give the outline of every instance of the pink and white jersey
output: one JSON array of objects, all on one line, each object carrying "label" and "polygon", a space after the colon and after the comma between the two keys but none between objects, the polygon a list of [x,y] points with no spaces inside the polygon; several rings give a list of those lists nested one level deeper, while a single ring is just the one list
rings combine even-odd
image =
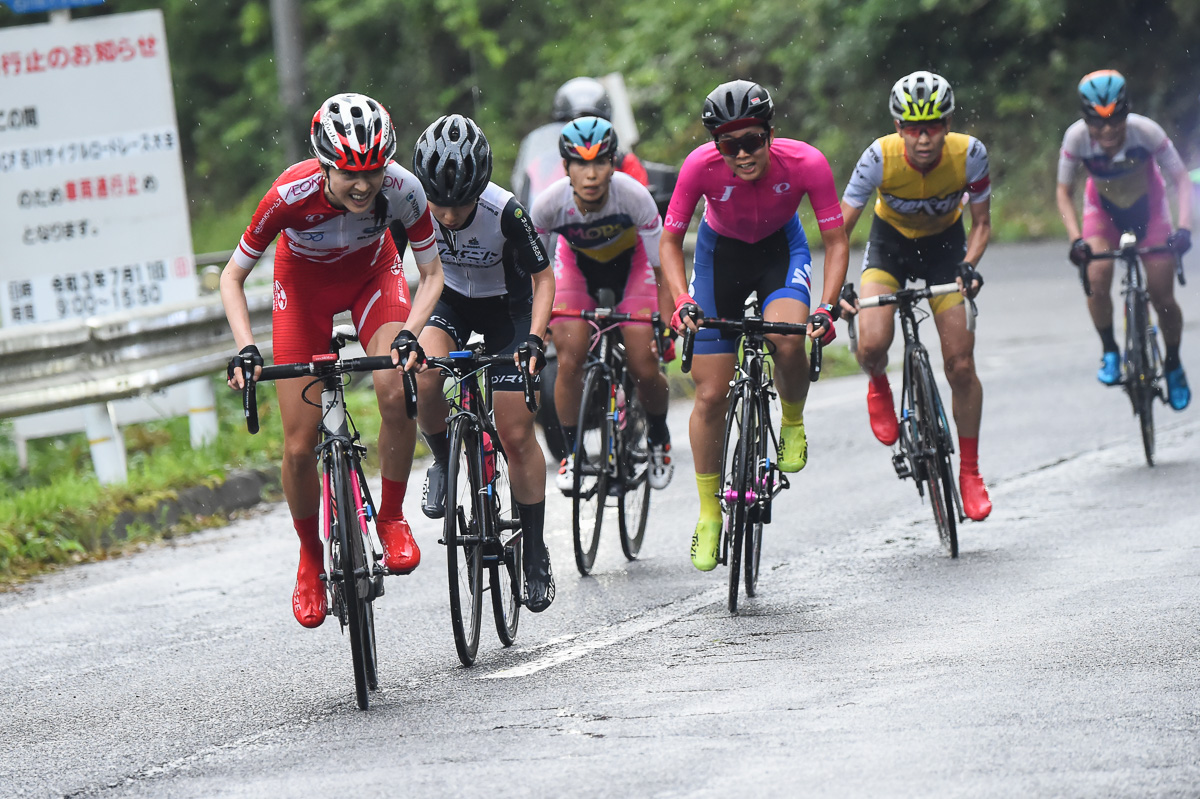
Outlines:
[{"label": "pink and white jersey", "polygon": [[432,221],[423,187],[412,173],[394,162],[388,164],[377,209],[360,214],[334,208],[326,198],[324,177],[317,159],[310,159],[291,166],[277,179],[260,203],[234,255],[235,263],[246,269],[251,269],[274,239],[279,235],[276,258],[342,266],[371,265],[379,255],[390,223],[398,219],[405,227],[416,260],[424,265],[438,256]]},{"label": "pink and white jersey", "polygon": [[770,145],[768,170],[756,181],[745,181],[733,173],[712,141],[695,149],[683,163],[664,223],[665,230],[685,234],[701,196],[705,199],[704,219],[717,234],[751,243],[757,242],[783,228],[795,215],[804,196],[808,194],[820,231],[836,228],[844,224],[830,164],[821,152],[805,142],[777,137]]}]

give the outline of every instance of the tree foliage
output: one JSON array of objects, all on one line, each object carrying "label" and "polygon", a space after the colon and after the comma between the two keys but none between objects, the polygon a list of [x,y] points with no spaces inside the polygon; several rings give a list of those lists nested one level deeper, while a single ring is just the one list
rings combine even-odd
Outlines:
[{"label": "tree foliage", "polygon": [[[521,135],[548,120],[550,100],[557,85],[574,75],[621,71],[628,83],[642,135],[639,153],[654,160],[676,163],[704,138],[697,115],[709,89],[731,77],[749,77],[769,87],[779,103],[778,133],[811,141],[829,156],[839,181],[845,180],[862,149],[890,128],[885,96],[895,79],[917,68],[936,70],[953,82],[959,106],[954,125],[980,137],[989,145],[1000,220],[1032,234],[1053,231],[1053,168],[1062,132],[1077,115],[1075,85],[1084,73],[1104,66],[1120,69],[1129,78],[1135,109],[1160,121],[1194,161],[1200,117],[1200,3],[1188,0],[920,0],[916,2],[815,0],[704,0],[653,2],[598,0],[584,6],[560,0],[302,0],[308,105],[347,88],[371,94],[387,105],[399,127],[402,164],[419,131],[440,113],[457,112],[473,115],[487,132],[497,156],[497,176],[507,175]],[[110,0],[106,6],[78,10],[79,17],[160,6],[166,19],[178,113],[190,190],[195,200],[220,206],[256,195],[283,167],[283,136],[305,138],[306,131],[282,130],[268,0]],[[0,26],[35,21],[0,12]]]}]

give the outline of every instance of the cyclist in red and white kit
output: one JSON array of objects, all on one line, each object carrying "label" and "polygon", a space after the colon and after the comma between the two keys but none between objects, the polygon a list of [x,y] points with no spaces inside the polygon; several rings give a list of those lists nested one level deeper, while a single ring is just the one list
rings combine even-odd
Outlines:
[{"label": "cyclist in red and white kit", "polygon": [[[772,97],[760,84],[738,79],[718,86],[706,99],[701,120],[714,139],[694,150],[684,161],[666,217],[660,247],[663,276],[677,307],[671,323],[678,330],[684,325],[696,330],[694,316],[740,318],[746,297],[756,291],[766,321],[809,324],[809,337],[833,341],[833,312],[848,266],[849,247],[831,169],[823,153],[805,142],[774,137]],[[695,568],[706,572],[715,568],[723,513],[717,496],[722,429],[736,357],[736,339],[703,327],[696,335],[692,373],[697,388],[690,429],[701,509],[690,549]],[[809,386],[807,357],[802,337],[770,335],[782,412],[780,470],[798,472],[807,463],[807,443],[803,423],[803,411]],[[825,247],[822,303],[814,305],[810,294],[811,253],[796,210],[807,194]],[[691,286],[685,278],[683,239],[700,198],[706,205],[698,234]]]},{"label": "cyclist in red and white kit", "polygon": [[[327,99],[314,116],[309,137],[316,157],[289,167],[266,193],[220,279],[221,297],[240,355],[249,355],[258,369],[263,360],[254,342],[244,287],[246,279],[270,243],[278,237],[274,262],[273,359],[275,363],[308,362],[314,354],[328,353],[334,315],[348,310],[368,355],[377,356],[397,350],[392,360],[414,370],[422,358],[416,336],[430,315],[443,287],[442,267],[424,191],[412,173],[390,160],[396,148],[395,130],[383,106],[362,94],[344,93]],[[306,378],[279,380],[276,385],[284,431],[283,487],[301,547],[292,611],[303,627],[319,627],[327,613],[317,513],[321,494],[314,454],[322,410],[302,400]],[[405,413],[401,374],[397,372],[375,372],[374,384],[382,419],[378,448],[383,482],[376,528],[385,551],[384,566],[393,573],[406,574],[418,566],[421,557],[402,510],[414,450],[415,424]],[[400,256],[388,228],[393,222],[404,227],[422,278],[411,303]],[[242,371],[231,364],[229,385],[237,390],[243,386]]]}]

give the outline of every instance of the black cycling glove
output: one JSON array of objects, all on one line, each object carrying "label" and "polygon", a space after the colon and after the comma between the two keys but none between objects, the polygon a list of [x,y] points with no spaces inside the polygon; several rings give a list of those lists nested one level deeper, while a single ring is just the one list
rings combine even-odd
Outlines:
[{"label": "black cycling glove", "polygon": [[406,329],[402,329],[397,335],[392,344],[391,349],[399,353],[399,364],[403,367],[406,363],[410,354],[416,353],[417,357],[417,365],[422,365],[425,361],[425,354],[416,337],[412,332]]},{"label": "black cycling glove", "polygon": [[250,344],[245,347],[236,355],[231,358],[228,364],[227,371],[228,380],[233,378],[235,369],[239,368],[243,369],[243,375],[252,379],[255,368],[263,366],[264,361],[259,350],[256,345]]},{"label": "black cycling glove", "polygon": [[542,338],[536,335],[531,333],[526,338],[524,342],[518,349],[523,349],[527,351],[529,355],[529,362],[535,364],[536,369],[534,373],[539,372],[546,366],[545,347]]}]

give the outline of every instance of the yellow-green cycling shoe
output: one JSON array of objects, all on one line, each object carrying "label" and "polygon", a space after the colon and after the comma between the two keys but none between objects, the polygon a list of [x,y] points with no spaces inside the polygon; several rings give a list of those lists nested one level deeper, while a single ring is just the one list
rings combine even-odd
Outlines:
[{"label": "yellow-green cycling shoe", "polygon": [[804,426],[802,422],[796,425],[789,425],[781,427],[780,440],[780,456],[779,467],[782,472],[792,473],[800,471],[805,467],[807,460],[807,442]]},{"label": "yellow-green cycling shoe", "polygon": [[717,564],[717,554],[722,523],[720,520],[700,519],[696,525],[691,544],[691,558],[694,566],[699,570],[707,572],[713,570]]}]

